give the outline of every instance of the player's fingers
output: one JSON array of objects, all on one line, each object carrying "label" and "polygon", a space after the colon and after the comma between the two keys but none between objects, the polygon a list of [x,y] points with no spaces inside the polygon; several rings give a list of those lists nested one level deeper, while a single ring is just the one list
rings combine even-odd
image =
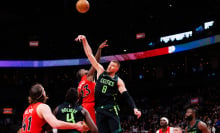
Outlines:
[{"label": "player's fingers", "polygon": [[79,36],[75,38],[75,41],[79,41],[80,40],[80,36]]},{"label": "player's fingers", "polygon": [[138,120],[141,116],[141,112],[135,112],[136,116],[137,114],[137,118]]},{"label": "player's fingers", "polygon": [[108,42],[107,41],[106,39],[103,43],[102,41],[102,45],[104,45]]},{"label": "player's fingers", "polygon": [[138,120],[141,116],[141,114],[138,114],[137,118]]}]

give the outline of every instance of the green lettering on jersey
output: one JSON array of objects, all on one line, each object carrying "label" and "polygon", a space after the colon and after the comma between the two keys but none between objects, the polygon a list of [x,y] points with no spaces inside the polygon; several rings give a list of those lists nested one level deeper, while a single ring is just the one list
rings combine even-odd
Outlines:
[{"label": "green lettering on jersey", "polygon": [[68,122],[75,123],[74,114],[73,112],[69,112],[71,113],[67,113],[66,116],[66,121]]},{"label": "green lettering on jersey", "polygon": [[110,80],[103,78],[101,78],[100,82],[106,85],[112,86],[113,87],[114,86],[114,82]]},{"label": "green lettering on jersey", "polygon": [[68,113],[68,112],[72,113],[76,113],[78,111],[76,109],[68,108],[64,108],[60,110],[62,111],[60,112],[64,113]]}]

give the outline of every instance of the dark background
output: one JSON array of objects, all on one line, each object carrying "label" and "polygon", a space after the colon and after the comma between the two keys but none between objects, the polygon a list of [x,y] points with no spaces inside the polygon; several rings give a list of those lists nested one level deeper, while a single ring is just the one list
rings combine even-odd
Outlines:
[{"label": "dark background", "polygon": [[[121,53],[123,49],[127,49],[127,52],[133,52],[132,49],[139,50],[144,48],[147,49],[145,45],[152,41],[157,41],[160,36],[164,36],[192,30],[203,23],[212,20],[217,20],[219,17],[218,12],[220,8],[218,0],[209,0],[197,1],[183,0],[179,1],[169,0],[122,0],[118,1],[114,0],[89,0],[90,8],[88,12],[83,14],[77,12],[75,7],[77,0],[71,0],[57,1],[47,0],[13,1],[2,1],[0,9],[0,22],[1,20],[0,31],[1,36],[0,39],[1,46],[0,53],[0,59],[35,59],[70,58],[85,57],[81,48],[81,46],[75,44],[74,39],[77,35],[82,34],[86,35],[93,49],[96,49],[101,42],[107,39],[110,46],[107,53],[105,54]],[[141,32],[146,32],[146,38],[138,41],[134,38],[136,34]],[[33,40],[39,40],[39,47],[35,48],[29,48],[29,42]]]}]

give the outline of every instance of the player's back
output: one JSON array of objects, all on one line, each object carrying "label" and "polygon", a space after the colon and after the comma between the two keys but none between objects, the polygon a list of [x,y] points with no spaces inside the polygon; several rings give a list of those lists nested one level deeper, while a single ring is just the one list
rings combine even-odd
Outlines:
[{"label": "player's back", "polygon": [[[83,121],[85,118],[81,111],[82,110],[82,106],[73,106],[67,102],[65,102],[61,104],[58,107],[58,109],[56,115],[57,119],[68,122],[72,123],[76,123],[80,121]],[[56,133],[81,133],[78,131],[73,129],[71,130],[58,130],[58,132]]]},{"label": "player's back", "polygon": [[30,104],[25,111],[23,115],[23,119],[21,133],[42,133],[42,127],[45,125],[46,121],[38,116],[37,111],[37,107],[41,104],[43,103],[39,102],[38,103]]}]

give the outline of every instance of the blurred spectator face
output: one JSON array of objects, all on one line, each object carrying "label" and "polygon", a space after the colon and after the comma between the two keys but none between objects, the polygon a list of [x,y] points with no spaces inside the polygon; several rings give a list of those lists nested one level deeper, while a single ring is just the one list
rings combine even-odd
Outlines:
[{"label": "blurred spectator face", "polygon": [[180,128],[174,128],[173,131],[173,133],[182,133],[182,129]]}]

